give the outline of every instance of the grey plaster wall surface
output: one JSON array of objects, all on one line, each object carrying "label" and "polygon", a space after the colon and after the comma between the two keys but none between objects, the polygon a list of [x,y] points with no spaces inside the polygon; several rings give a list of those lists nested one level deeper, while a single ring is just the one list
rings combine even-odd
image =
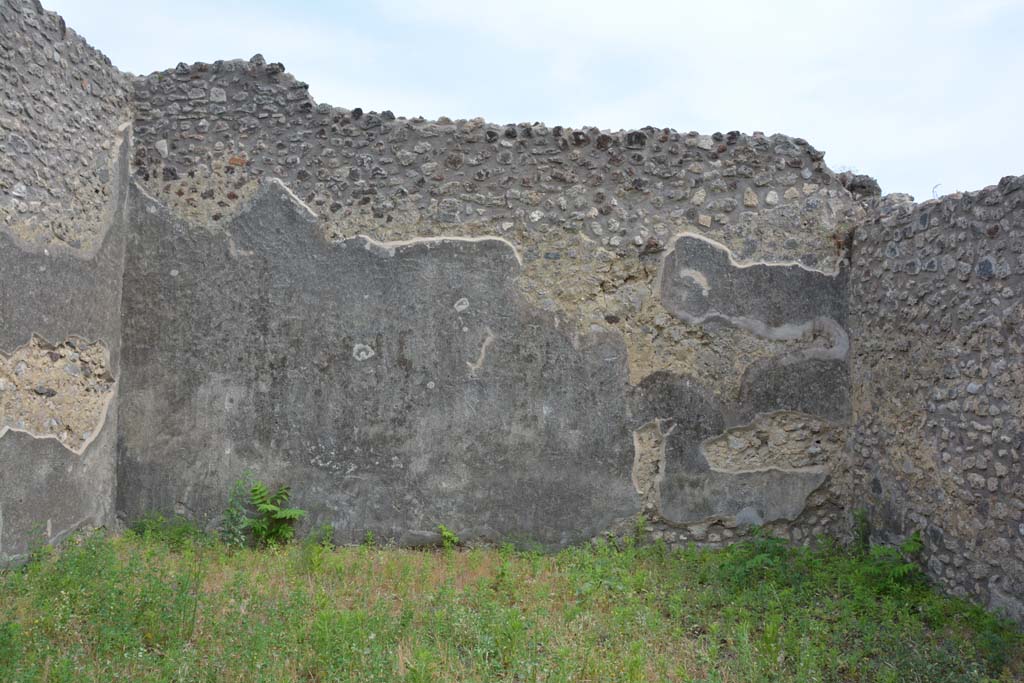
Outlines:
[{"label": "grey plaster wall surface", "polygon": [[275,481],[289,481],[314,522],[331,523],[342,541],[358,541],[368,532],[404,543],[432,539],[442,522],[467,539],[518,539],[554,547],[586,539],[640,510],[631,482],[632,437],[625,418],[626,356],[621,336],[603,331],[582,335],[555,326],[552,315],[530,306],[512,285],[521,268],[514,248],[501,239],[423,241],[392,246],[358,238],[331,244],[316,230],[316,221],[281,185],[270,182],[230,223],[227,235],[213,235],[180,221],[139,192],[134,193],[125,287],[125,364],[121,400],[120,509],[131,519],[151,509],[178,510],[205,521],[217,516],[231,482],[246,469]]},{"label": "grey plaster wall surface", "polygon": [[857,230],[852,281],[854,429],[850,443],[855,468],[857,505],[867,504],[880,540],[897,540],[915,531],[922,532],[930,574],[955,594],[971,596],[1024,621],[1024,412],[1024,177],[1005,177],[994,187],[915,205],[900,197],[890,197],[878,207],[878,220]]}]

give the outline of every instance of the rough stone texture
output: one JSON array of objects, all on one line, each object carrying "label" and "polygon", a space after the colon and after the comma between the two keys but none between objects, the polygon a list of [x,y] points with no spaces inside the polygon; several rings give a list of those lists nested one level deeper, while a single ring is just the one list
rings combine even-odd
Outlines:
[{"label": "rough stone texture", "polygon": [[102,343],[90,343],[86,340],[73,338],[56,345],[34,336],[30,342],[6,359],[0,353],[0,430],[9,429],[30,433],[36,436],[54,436],[63,444],[79,454],[90,442],[105,418],[108,405],[113,396],[113,378],[108,369],[109,353]]},{"label": "rough stone texture", "polygon": [[70,30],[58,15],[44,11],[32,0],[1,0],[0,5],[0,230],[35,248],[46,246],[66,247],[92,254],[99,245],[114,216],[114,182],[121,128],[129,119],[130,79],[113,67],[107,58]]},{"label": "rough stone texture", "polygon": [[852,285],[854,406],[855,426],[850,443],[855,477],[853,506],[866,504],[880,540],[895,540],[920,530],[931,575],[955,594],[970,595],[1024,622],[1024,423],[1024,177],[1006,177],[997,186],[915,205],[896,195],[880,203],[877,220],[856,231]]},{"label": "rough stone texture", "polygon": [[[367,531],[408,545],[432,541],[441,522],[468,539],[511,540],[554,547],[631,527],[641,510],[654,538],[719,546],[758,526],[802,544],[823,533],[848,534],[851,510],[866,504],[881,541],[923,530],[930,571],[954,592],[971,595],[1024,621],[1024,496],[1021,489],[1024,235],[1020,177],[978,193],[913,206],[863,175],[832,173],[808,142],[782,135],[681,133],[662,127],[620,132],[446,119],[431,121],[317,104],[283,66],[262,59],[186,65],[138,79],[121,74],[51,14],[29,0],[0,0],[0,560],[22,556],[38,526],[52,542],[82,525],[109,524],[114,507],[126,521],[155,509],[215,524],[231,483],[246,472],[293,487],[312,524],[333,524],[338,540],[357,541]],[[131,144],[118,132],[131,119]]]},{"label": "rough stone texture", "polygon": [[791,469],[815,466],[824,463],[840,463],[843,459],[845,440],[845,431],[834,424],[799,413],[781,412],[764,416],[754,423],[730,429],[722,435],[705,442],[703,451],[710,467],[717,470],[738,472],[763,470],[768,468]]}]

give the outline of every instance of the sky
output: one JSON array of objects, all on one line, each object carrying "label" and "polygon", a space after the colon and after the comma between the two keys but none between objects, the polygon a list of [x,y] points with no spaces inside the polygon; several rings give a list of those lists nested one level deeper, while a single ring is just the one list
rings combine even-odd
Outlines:
[{"label": "sky", "polygon": [[884,192],[907,192],[920,201],[952,192],[981,189],[1007,175],[1024,175],[1024,0],[712,0],[694,1],[446,0],[244,0],[42,0],[123,70],[142,75],[188,62],[252,57],[257,51],[309,84],[316,102],[412,117],[484,118],[494,123],[531,122],[618,130],[649,125],[702,132],[759,131],[803,137],[823,151],[832,170],[866,173],[879,180]]}]

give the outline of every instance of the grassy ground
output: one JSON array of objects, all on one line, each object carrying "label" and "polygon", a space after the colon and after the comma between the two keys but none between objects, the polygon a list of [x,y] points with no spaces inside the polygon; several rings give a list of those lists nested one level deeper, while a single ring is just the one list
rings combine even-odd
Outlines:
[{"label": "grassy ground", "polygon": [[0,573],[0,680],[5,681],[679,681],[1010,681],[1024,678],[1024,643],[1019,632],[970,605],[937,596],[896,553],[857,554],[829,547],[816,551],[788,549],[770,540],[756,540],[721,551],[675,550],[629,542],[566,550],[554,556],[493,549],[414,551],[369,546],[334,549],[308,541],[279,550],[233,550],[182,525],[171,525],[116,537],[98,533],[69,544],[59,554],[45,553],[24,568]]}]

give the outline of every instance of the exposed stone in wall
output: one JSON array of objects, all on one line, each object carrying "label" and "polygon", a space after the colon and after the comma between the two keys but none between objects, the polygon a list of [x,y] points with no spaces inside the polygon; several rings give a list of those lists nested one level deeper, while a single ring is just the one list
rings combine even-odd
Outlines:
[{"label": "exposed stone in wall", "polygon": [[754,423],[733,428],[703,444],[703,453],[710,467],[717,470],[734,472],[757,471],[771,468],[790,469],[840,463],[845,445],[846,430],[831,423],[799,413],[781,412],[764,416]]},{"label": "exposed stone in wall", "polygon": [[742,258],[801,262],[827,270],[834,270],[846,234],[863,212],[823,163],[822,154],[802,140],[757,134],[702,135],[655,128],[619,133],[528,124],[492,125],[479,120],[433,122],[315,104],[303,84],[258,56],[252,60],[185,65],[137,80],[135,174],[148,193],[191,223],[216,230],[253,196],[263,178],[278,177],[316,214],[322,233],[336,241],[363,234],[384,241],[429,236],[499,236],[515,245],[524,262],[517,286],[538,306],[585,332],[592,326],[613,327],[626,335],[632,381],[662,369],[700,376],[732,399],[743,371],[755,361],[793,344],[755,339],[732,328],[679,325],[657,301],[656,282],[665,249],[680,232],[699,232],[726,244]]},{"label": "exposed stone in wall", "polygon": [[3,0],[0,4],[0,198],[0,228],[34,248],[61,246],[89,253],[97,248],[115,213],[113,184],[123,125],[129,121],[130,79],[111,66],[109,60],[69,29],[58,15],[46,12],[33,0]]},{"label": "exposed stone in wall", "polygon": [[[657,533],[667,539],[711,539],[710,524],[723,527],[714,535],[718,542],[755,525],[768,525],[796,540],[807,540],[814,534],[832,531],[840,524],[847,465],[841,455],[849,413],[849,396],[846,270],[831,275],[791,263],[738,263],[725,247],[698,235],[681,235],[666,255],[659,281],[659,300],[669,314],[690,325],[716,324],[745,331],[761,339],[800,343],[760,358],[743,369],[737,389],[725,398],[695,373],[656,371],[639,382],[634,397],[636,457],[633,478]],[[808,444],[809,429],[826,437],[827,450],[819,438]]]},{"label": "exposed stone in wall", "polygon": [[1006,177],[996,186],[914,206],[901,196],[889,197],[878,208],[878,220],[856,232],[852,288],[854,407],[856,425],[851,444],[858,484],[853,505],[867,503],[880,538],[898,538],[917,530],[923,532],[930,573],[955,593],[975,596],[1024,620],[1024,424],[1024,218],[1024,177]]},{"label": "exposed stone in wall", "polygon": [[[841,533],[845,518],[841,507],[845,502],[845,428],[801,413],[779,412],[765,415],[748,424],[728,428],[722,434],[706,439],[699,448],[710,469],[720,472],[761,472],[772,469],[787,470],[824,467],[837,476],[829,476],[828,486],[820,487],[807,497],[804,508],[795,519],[763,524],[774,534],[804,544],[821,535]],[[633,479],[648,520],[648,531],[657,539],[674,545],[688,542],[717,543],[745,536],[750,529],[752,520],[741,515],[728,515],[696,523],[681,524],[667,519],[661,514],[660,486],[665,470],[665,443],[676,427],[674,421],[657,419],[634,431],[635,453]],[[624,523],[615,530],[621,533],[632,533],[632,527]]]},{"label": "exposed stone in wall", "polygon": [[490,125],[481,120],[433,122],[315,104],[305,85],[258,56],[252,60],[186,65],[136,80],[136,172],[151,194],[189,218],[219,221],[234,213],[255,178],[278,176],[318,213],[326,234],[345,238],[361,232],[379,239],[399,239],[414,234],[502,233],[511,231],[523,244],[526,261],[547,258],[553,230],[581,234],[615,251],[624,246],[637,253],[656,250],[682,225],[699,226],[743,256],[782,260],[799,257],[809,265],[829,263],[835,257],[826,244],[838,227],[851,227],[856,211],[847,192],[822,163],[823,155],[801,139],[734,133],[710,136],[655,129],[614,133],[531,124]]},{"label": "exposed stone in wall", "polygon": [[91,442],[106,417],[107,408],[113,396],[113,378],[108,370],[109,354],[103,345],[76,338],[54,345],[35,335],[28,344],[7,357],[0,351],[0,432],[10,429],[29,433],[38,437],[53,436],[70,450],[79,453]]}]

